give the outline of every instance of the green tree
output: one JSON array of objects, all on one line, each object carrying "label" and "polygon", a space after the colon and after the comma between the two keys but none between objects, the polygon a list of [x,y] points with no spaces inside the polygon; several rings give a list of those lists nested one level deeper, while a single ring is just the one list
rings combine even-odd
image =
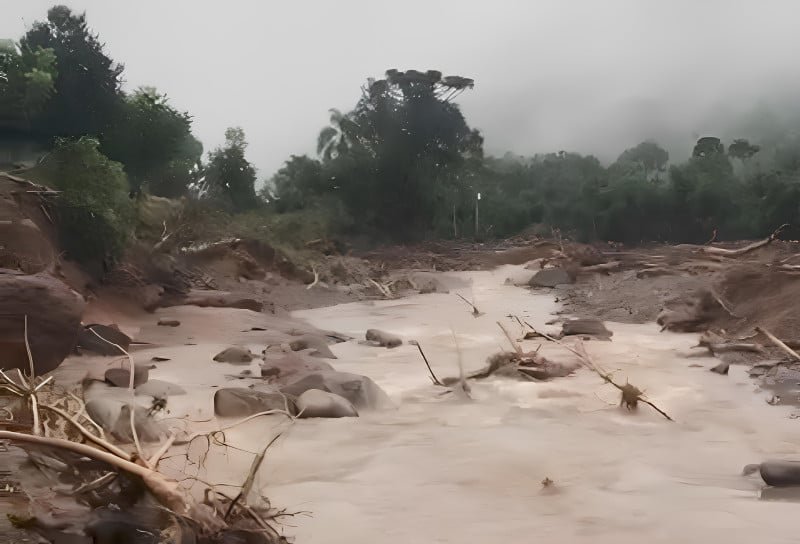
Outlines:
[{"label": "green tree", "polygon": [[709,158],[717,155],[721,155],[725,153],[725,149],[719,138],[715,137],[701,137],[697,142],[693,150],[692,157],[695,158]]},{"label": "green tree", "polygon": [[305,156],[292,155],[279,171],[275,174],[267,185],[273,190],[272,196],[276,201],[276,208],[279,212],[283,212],[302,209],[311,206],[320,196],[333,191],[332,183],[325,179],[322,168],[322,164],[318,161]]},{"label": "green tree", "polygon": [[56,59],[53,50],[37,47],[33,50],[26,48],[20,52],[11,41],[0,44],[0,129],[28,131],[32,119],[41,112],[55,91],[55,80],[57,76]]},{"label": "green tree", "polygon": [[104,53],[102,44],[96,35],[90,31],[84,14],[74,14],[67,6],[59,5],[48,10],[47,21],[36,21],[22,39],[21,44],[23,50],[35,51],[39,48],[53,50],[58,71],[55,80],[55,94],[47,102],[41,116],[37,118],[34,128],[42,137],[61,136],[102,135],[114,118],[121,101],[120,88],[123,67],[115,62]]},{"label": "green tree", "polygon": [[134,224],[135,214],[133,204],[128,195],[128,183],[121,164],[110,160],[99,152],[99,141],[90,137],[82,137],[78,139],[58,139],[54,148],[30,174],[33,179],[44,181],[60,191],[56,199],[56,204],[61,242],[69,257],[87,264],[109,263],[120,256],[130,238]]},{"label": "green tree", "polygon": [[[462,91],[473,86],[472,80],[456,76],[442,77],[441,72],[430,70],[426,72],[387,70],[385,79],[368,81],[354,110],[337,119],[339,130],[322,132],[320,140],[323,159],[326,169],[336,181],[341,197],[355,217],[363,218],[365,223],[392,237],[419,237],[434,227],[437,211],[464,179],[464,170],[471,160],[482,159],[482,138],[479,132],[469,127],[459,108],[452,100]],[[337,151],[326,157],[325,151],[332,147]]]},{"label": "green tree", "polygon": [[746,161],[760,151],[760,146],[752,144],[746,139],[735,139],[728,149],[728,154],[732,157],[736,158],[742,161]]},{"label": "green tree", "polygon": [[103,142],[102,149],[111,158],[123,163],[134,191],[146,182],[149,192],[158,196],[177,197],[187,194],[188,186],[193,182],[201,160],[202,144],[191,134],[191,116],[186,112],[180,112],[170,105],[166,95],[158,93],[155,89],[144,87],[125,97],[117,114],[114,126],[109,129]]},{"label": "green tree", "polygon": [[208,197],[220,200],[228,205],[235,211],[243,211],[257,207],[259,203],[255,190],[256,170],[247,160],[245,156],[245,151],[247,144],[244,132],[240,127],[227,128],[225,135],[226,139],[225,145],[216,149],[209,154],[208,164],[205,169],[204,192]]},{"label": "green tree", "polygon": [[621,164],[629,164],[636,165],[644,171],[646,177],[650,179],[652,175],[656,175],[660,172],[665,172],[669,157],[669,153],[655,142],[651,141],[645,141],[632,148],[626,150],[617,158],[617,163]]}]

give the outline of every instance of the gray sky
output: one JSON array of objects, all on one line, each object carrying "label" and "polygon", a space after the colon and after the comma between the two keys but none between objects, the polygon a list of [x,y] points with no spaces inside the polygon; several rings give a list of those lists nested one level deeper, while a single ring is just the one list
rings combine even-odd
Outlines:
[{"label": "gray sky", "polygon": [[[406,0],[400,3],[376,0],[309,1],[225,0],[72,0],[65,3],[77,11],[86,11],[89,23],[107,44],[107,53],[125,65],[126,88],[149,84],[168,94],[174,105],[194,115],[194,130],[208,151],[222,142],[226,126],[242,125],[250,143],[248,154],[263,177],[271,175],[290,154],[314,152],[317,132],[328,120],[328,108],[350,109],[358,98],[360,86],[368,76],[379,76],[388,68],[435,69],[476,79],[476,87],[459,98],[469,124],[483,130],[487,152],[529,154],[563,149],[595,154],[607,160],[647,137],[656,137],[672,151],[687,154],[699,134],[725,135],[732,115],[752,110],[757,104],[780,102],[800,90],[800,71],[795,57],[800,45],[797,29],[800,3],[790,0],[552,0]],[[34,20],[43,19],[54,0],[0,0],[0,37],[18,39]]]}]

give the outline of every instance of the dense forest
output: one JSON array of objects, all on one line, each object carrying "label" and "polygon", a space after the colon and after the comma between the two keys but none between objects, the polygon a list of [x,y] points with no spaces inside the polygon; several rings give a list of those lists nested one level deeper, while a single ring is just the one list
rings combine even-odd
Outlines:
[{"label": "dense forest", "polygon": [[192,118],[154,88],[122,89],[123,65],[110,58],[84,16],[59,5],[48,11],[46,20],[36,22],[17,42],[0,42],[0,146],[24,141],[47,151],[28,174],[60,191],[57,208],[66,250],[76,259],[116,258],[135,237],[137,203],[144,194],[183,200],[201,218],[237,229],[248,228],[271,237],[324,235],[374,243],[460,237],[483,239],[509,236],[528,229],[549,233],[552,227],[581,240],[611,240],[629,243],[706,241],[715,230],[721,239],[760,237],[782,223],[794,225],[791,236],[800,237],[797,218],[800,207],[800,136],[788,130],[766,141],[724,140],[709,134],[699,138],[688,161],[675,165],[659,143],[647,140],[622,151],[616,161],[606,166],[594,157],[564,151],[524,156],[486,157],[481,132],[470,126],[455,99],[463,92],[476,92],[474,80],[433,70],[387,70],[382,79],[370,79],[354,92],[355,105],[349,112],[331,111],[327,125],[317,134],[317,156],[291,156],[277,173],[261,181],[247,157],[247,139],[241,127],[228,128],[224,145],[204,155],[202,145],[192,134]]}]

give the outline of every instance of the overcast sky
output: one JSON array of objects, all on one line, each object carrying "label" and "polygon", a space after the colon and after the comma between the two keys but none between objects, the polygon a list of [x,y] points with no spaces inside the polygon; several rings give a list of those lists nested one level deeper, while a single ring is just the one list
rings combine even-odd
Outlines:
[{"label": "overcast sky", "polygon": [[[487,152],[530,154],[564,149],[596,154],[606,161],[645,138],[657,137],[674,152],[689,151],[697,135],[722,133],[727,117],[790,96],[800,89],[799,34],[800,2],[789,0],[573,0],[405,0],[401,3],[376,0],[303,1],[227,0],[74,0],[65,3],[77,11],[86,11],[90,25],[106,44],[109,55],[125,65],[126,89],[149,84],[168,94],[175,105],[194,115],[194,130],[208,151],[222,142],[226,126],[242,125],[250,143],[248,154],[262,178],[271,175],[290,154],[313,153],[318,131],[328,120],[328,108],[352,108],[367,77],[381,75],[387,68],[433,70],[475,78],[476,87],[459,98],[469,123],[483,131]],[[44,19],[53,0],[0,0],[0,37],[18,39],[35,19]]]}]

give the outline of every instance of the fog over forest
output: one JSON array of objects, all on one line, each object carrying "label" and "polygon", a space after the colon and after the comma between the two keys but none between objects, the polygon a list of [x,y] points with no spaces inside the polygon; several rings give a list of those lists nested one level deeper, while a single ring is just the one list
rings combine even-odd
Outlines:
[{"label": "fog over forest", "polygon": [[[433,68],[475,79],[475,90],[459,98],[466,116],[484,134],[486,152],[501,155],[507,151],[525,155],[563,150],[595,154],[605,162],[613,161],[621,151],[651,137],[668,149],[674,161],[687,158],[698,135],[757,139],[776,126],[759,119],[766,111],[782,121],[795,116],[794,97],[800,89],[800,73],[795,68],[797,4],[791,1],[747,2],[678,0],[667,3],[635,0],[589,1],[506,1],[477,4],[446,0],[434,3],[412,0],[389,12],[379,3],[360,1],[275,4],[240,0],[224,3],[173,1],[108,2],[101,0],[73,0],[69,5],[75,12],[87,11],[90,24],[101,36],[111,57],[125,63],[125,89],[153,85],[194,116],[194,131],[207,151],[222,143],[226,126],[241,125],[249,137],[248,156],[263,178],[274,174],[288,155],[314,152],[316,132],[328,121],[328,108],[351,109],[366,78],[381,76],[386,69]],[[53,4],[47,0],[30,0],[4,3],[0,37],[16,39]]]}]

